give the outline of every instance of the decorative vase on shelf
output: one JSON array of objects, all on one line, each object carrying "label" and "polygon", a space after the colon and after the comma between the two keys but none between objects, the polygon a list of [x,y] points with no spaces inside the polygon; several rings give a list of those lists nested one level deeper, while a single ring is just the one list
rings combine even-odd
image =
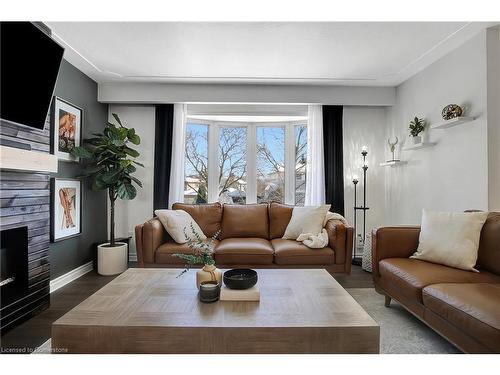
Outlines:
[{"label": "decorative vase on shelf", "polygon": [[447,121],[458,117],[461,117],[464,111],[464,108],[456,104],[450,104],[446,106],[445,106],[442,111],[442,118]]},{"label": "decorative vase on shelf", "polygon": [[420,136],[412,136],[411,139],[412,139],[412,143],[415,145],[421,143],[422,143],[422,137]]},{"label": "decorative vase on shelf", "polygon": [[204,265],[203,269],[198,270],[196,274],[196,284],[199,290],[201,282],[210,281],[216,281],[220,284],[222,280],[222,272],[213,265]]}]

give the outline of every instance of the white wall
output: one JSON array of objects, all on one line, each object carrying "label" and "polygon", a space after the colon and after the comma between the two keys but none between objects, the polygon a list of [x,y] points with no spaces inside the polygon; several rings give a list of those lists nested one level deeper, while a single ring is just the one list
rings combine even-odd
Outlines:
[{"label": "white wall", "polygon": [[155,110],[154,106],[139,106],[109,105],[109,120],[113,121],[111,113],[117,113],[125,126],[135,128],[136,132],[141,138],[141,144],[135,147],[141,154],[136,160],[144,164],[145,168],[137,167],[137,171],[134,175],[143,183],[143,188],[138,188],[138,193],[134,200],[116,200],[115,226],[116,236],[132,236],[133,238],[130,244],[130,259],[134,259],[136,252],[134,228],[137,224],[142,223],[151,218],[153,214],[153,181],[155,130]]},{"label": "white wall", "polygon": [[[361,153],[362,146],[366,146],[368,151],[367,160],[367,206],[371,208],[367,212],[366,228],[368,233],[373,227],[385,224],[385,201],[384,170],[378,165],[385,161],[384,148],[386,141],[386,109],[382,107],[357,107],[345,106],[343,114],[344,176],[344,190],[345,216],[349,222],[353,224],[354,187],[352,180],[354,175],[358,176],[359,182],[357,186],[357,204],[361,207],[363,196],[363,172],[362,168],[363,160]],[[357,233],[362,233],[362,213],[359,212],[357,218]]]},{"label": "white wall", "polygon": [[[386,169],[387,217],[391,223],[404,224],[420,224],[421,212],[423,208],[438,210],[458,211],[471,208],[487,210],[488,206],[487,100],[486,93],[486,33],[482,32],[461,46],[399,86],[396,91],[396,105],[388,110],[389,123],[387,137],[396,135],[403,140],[408,141],[408,123],[415,115],[425,118],[430,124],[441,123],[441,110],[446,104],[454,103],[467,106],[468,110],[466,114],[475,117],[475,121],[444,130],[429,130],[425,135],[427,141],[437,142],[436,146],[419,150],[402,152],[401,159],[408,160],[408,165]],[[389,152],[386,147],[387,157]]]},{"label": "white wall", "polygon": [[490,211],[500,211],[500,27],[487,29],[487,71],[488,119],[488,162],[489,166],[488,191],[488,203]]}]

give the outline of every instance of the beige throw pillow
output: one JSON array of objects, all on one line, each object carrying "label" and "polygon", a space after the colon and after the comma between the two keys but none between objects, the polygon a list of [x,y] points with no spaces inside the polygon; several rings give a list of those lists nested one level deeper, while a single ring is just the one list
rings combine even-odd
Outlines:
[{"label": "beige throw pillow", "polygon": [[480,235],[482,227],[486,220],[488,213],[484,212],[464,213],[436,212],[423,210],[421,230],[419,240],[419,245],[417,251],[410,257],[460,269],[478,272],[474,267],[477,260]]},{"label": "beige throw pillow", "polygon": [[191,228],[191,224],[196,234],[203,240],[207,238],[199,226],[189,213],[183,210],[165,210],[155,210],[155,213],[163,225],[165,229],[175,242],[181,244],[186,243],[188,240],[184,232],[184,227],[188,238],[192,240],[196,239]]},{"label": "beige throw pillow", "polygon": [[321,233],[323,228],[323,224],[326,214],[330,208],[330,205],[323,205],[319,206],[315,206],[293,207],[292,216],[283,236],[283,239],[288,239],[295,240],[302,234],[313,234],[315,235]]}]

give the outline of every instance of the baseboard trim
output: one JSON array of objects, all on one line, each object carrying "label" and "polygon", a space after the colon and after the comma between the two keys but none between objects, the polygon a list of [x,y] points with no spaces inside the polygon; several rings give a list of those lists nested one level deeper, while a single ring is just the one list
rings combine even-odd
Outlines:
[{"label": "baseboard trim", "polygon": [[50,281],[50,293],[52,293],[64,286],[93,270],[93,262],[91,261],[81,266],[74,269],[65,274],[60,276],[55,279]]}]

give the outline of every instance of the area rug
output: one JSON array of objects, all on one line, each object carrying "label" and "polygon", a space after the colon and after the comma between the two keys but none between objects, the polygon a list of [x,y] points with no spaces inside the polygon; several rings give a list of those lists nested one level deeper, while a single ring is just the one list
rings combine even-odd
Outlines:
[{"label": "area rug", "polygon": [[[393,300],[389,308],[384,306],[384,297],[375,292],[375,288],[350,288],[346,289],[354,298],[380,326],[380,353],[385,354],[441,354],[460,353],[460,351],[455,347],[404,309],[400,304]],[[33,352],[33,354],[47,354],[51,353],[51,343],[49,339]]]},{"label": "area rug", "polygon": [[374,288],[352,288],[346,289],[353,297],[380,326],[380,353],[391,354],[442,354],[461,353],[458,349],[407,311],[397,302],[392,300],[389,308],[384,306],[384,297],[376,292]]}]

